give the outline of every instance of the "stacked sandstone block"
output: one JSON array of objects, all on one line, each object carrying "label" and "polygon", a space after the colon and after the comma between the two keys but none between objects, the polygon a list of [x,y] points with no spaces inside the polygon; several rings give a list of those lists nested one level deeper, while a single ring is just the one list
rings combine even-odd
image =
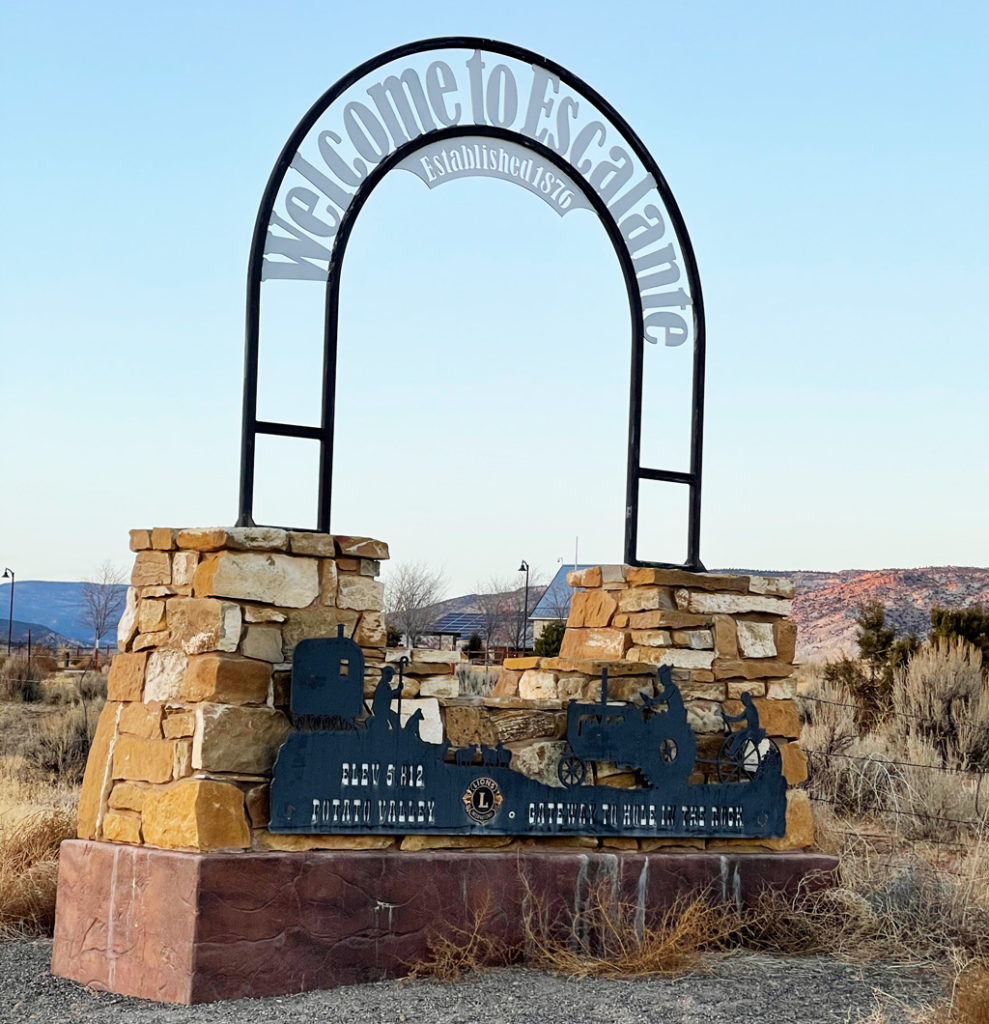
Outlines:
[{"label": "stacked sandstone block", "polygon": [[[782,580],[605,566],[570,575],[577,588],[560,657],[510,659],[490,697],[461,695],[459,651],[385,649],[381,585],[375,579],[388,546],[370,539],[254,528],[132,531],[136,562],[108,685],[108,700],[94,739],[80,801],[79,837],[187,850],[267,850],[545,846],[799,849],[811,845],[814,832],[805,793],[790,791],[786,837],[775,840],[528,838],[465,836],[307,836],[270,834],[266,829],[270,771],[288,728],[289,680],[293,648],[304,637],[336,636],[338,623],[361,645],[366,658],[365,694],[373,693],[383,665],[405,659],[402,716],[422,711],[421,737],[433,743],[447,739],[453,747],[502,745],[512,752],[512,768],[550,785],[560,785],[555,768],[566,746],[566,707],[571,699],[600,700],[602,667],[609,667],[611,699],[628,700],[656,691],[656,665],[672,664],[703,757],[713,758],[724,737],[719,709],[739,711],[738,695],[747,690],[756,697],[762,723],[781,749],[786,777],[795,786],[806,777],[805,759],[795,742],[800,724],[791,698],[795,627],[787,620],[793,585]],[[625,787],[637,784],[636,774],[610,764],[595,764],[594,782]]]},{"label": "stacked sandstone block", "polygon": [[[797,627],[787,618],[792,610],[793,584],[786,579],[606,565],[567,574],[570,585],[582,589],[574,595],[559,658],[509,658],[493,694],[497,697],[547,702],[601,699],[601,668],[609,667],[609,698],[630,701],[640,694],[656,695],[656,668],[668,664],[684,699],[690,724],[698,738],[698,757],[713,760],[725,737],[721,710],[733,715],[743,710],[739,695],[749,691],[755,700],[762,726],[781,750],[785,778],[794,787],[806,779],[806,759],[797,742],[802,724],[795,704],[794,659]],[[792,788],[788,796],[787,836],[779,840],[709,841],[708,848],[760,846],[778,849],[802,848],[813,843],[813,824],[806,792]],[[631,787],[637,777],[606,765],[596,767],[597,783]],[[690,781],[703,781],[699,772]]]},{"label": "stacked sandstone block", "polygon": [[119,653],[112,662],[108,682],[108,699],[94,738],[80,799],[79,837],[200,850],[264,845],[268,780],[277,751],[288,731],[288,686],[292,652],[301,638],[335,636],[339,625],[362,646],[368,665],[383,664],[385,641],[379,559],[388,557],[387,545],[372,539],[260,528],[132,530],[131,547],[137,553],[125,609],[118,631]]}]

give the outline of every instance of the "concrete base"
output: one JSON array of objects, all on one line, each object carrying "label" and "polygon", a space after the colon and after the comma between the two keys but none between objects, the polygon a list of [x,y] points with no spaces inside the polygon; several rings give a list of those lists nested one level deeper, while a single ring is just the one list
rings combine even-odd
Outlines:
[{"label": "concrete base", "polygon": [[392,851],[199,854],[72,839],[61,846],[52,972],[97,988],[165,1002],[194,1003],[227,998],[275,995],[400,976],[427,954],[430,925],[466,926],[484,906],[490,906],[489,932],[510,941],[520,940],[526,886],[550,912],[586,904],[587,892],[602,881],[622,901],[651,908],[667,906],[677,895],[710,889],[726,902],[746,904],[765,886],[791,891],[812,872],[826,885],[837,859],[814,853],[737,854],[516,849],[407,852]]}]

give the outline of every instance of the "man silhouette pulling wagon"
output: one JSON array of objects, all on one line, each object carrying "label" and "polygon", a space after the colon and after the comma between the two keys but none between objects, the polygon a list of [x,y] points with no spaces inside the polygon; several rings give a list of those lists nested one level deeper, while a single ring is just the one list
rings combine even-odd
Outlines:
[{"label": "man silhouette pulling wagon", "polygon": [[751,694],[744,691],[740,697],[744,709],[737,715],[727,715],[722,708],[722,717],[728,730],[732,724],[744,722],[745,726],[740,730],[732,732],[723,743],[718,755],[718,773],[720,781],[737,781],[755,774],[761,762],[766,744],[767,733],[760,725],[758,709]]}]

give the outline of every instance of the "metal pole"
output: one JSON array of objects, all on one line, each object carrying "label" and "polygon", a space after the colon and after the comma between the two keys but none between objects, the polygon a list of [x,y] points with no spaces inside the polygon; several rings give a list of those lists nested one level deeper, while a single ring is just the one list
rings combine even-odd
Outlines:
[{"label": "metal pole", "polygon": [[524,610],[522,628],[522,653],[525,653],[527,646],[528,622],[528,600],[529,578],[529,564],[524,558],[521,562],[519,571],[525,571]]},{"label": "metal pole", "polygon": [[6,567],[3,577],[9,576],[11,581],[8,623],[8,634],[7,655],[10,656],[12,645],[12,617],[14,602],[15,573],[10,569]]}]

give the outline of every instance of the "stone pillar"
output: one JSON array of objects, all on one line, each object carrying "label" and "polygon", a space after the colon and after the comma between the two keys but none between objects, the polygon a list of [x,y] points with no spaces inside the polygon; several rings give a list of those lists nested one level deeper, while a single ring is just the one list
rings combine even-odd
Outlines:
[{"label": "stone pillar", "polygon": [[277,751],[289,728],[287,715],[290,662],[295,645],[303,638],[336,636],[339,625],[362,646],[368,665],[382,665],[385,642],[379,560],[388,557],[387,545],[371,539],[262,528],[202,529],[160,529],[131,531],[135,564],[108,681],[108,699],[97,726],[79,801],[79,838],[201,851],[264,847],[268,781]]},{"label": "stone pillar", "polygon": [[[792,677],[797,628],[789,618],[794,590],[792,581],[780,578],[703,573],[604,564],[568,574],[568,583],[582,589],[574,595],[559,658],[509,658],[495,690],[496,697],[548,700],[599,699],[601,668],[609,667],[610,693],[617,700],[633,699],[639,693],[655,696],[655,669],[661,665],[673,666],[673,678],[684,699],[689,722],[697,736],[699,758],[713,759],[725,737],[721,709],[735,715],[743,708],[738,698],[745,692],[752,693],[763,727],[781,750],[784,776],[793,787],[807,778],[806,758],[797,742],[801,729]],[[641,844],[739,850],[752,849],[795,850],[813,846],[813,821],[806,792],[792,788],[788,791],[787,834],[779,839],[642,839]],[[613,772],[606,766],[596,770],[598,784],[633,786],[635,775]]]}]

